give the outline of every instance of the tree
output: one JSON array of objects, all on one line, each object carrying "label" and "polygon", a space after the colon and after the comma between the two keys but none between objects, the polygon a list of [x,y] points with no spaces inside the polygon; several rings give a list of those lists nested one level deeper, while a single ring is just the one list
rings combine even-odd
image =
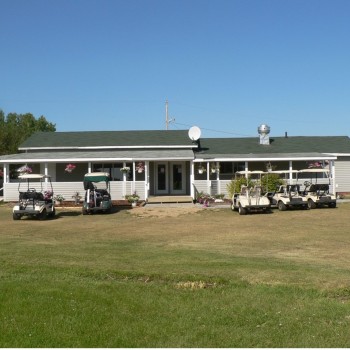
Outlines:
[{"label": "tree", "polygon": [[24,142],[27,138],[37,131],[50,132],[56,131],[56,125],[46,120],[45,116],[41,116],[37,119],[30,113],[22,114],[10,113],[5,117],[4,111],[0,110],[0,155],[17,153],[19,145]]}]

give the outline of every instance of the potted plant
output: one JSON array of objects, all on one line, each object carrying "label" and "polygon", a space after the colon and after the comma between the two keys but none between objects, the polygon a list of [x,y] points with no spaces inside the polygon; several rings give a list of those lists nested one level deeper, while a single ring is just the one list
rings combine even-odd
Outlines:
[{"label": "potted plant", "polygon": [[120,171],[124,174],[128,173],[130,171],[130,167],[125,166],[125,167],[120,168]]},{"label": "potted plant", "polygon": [[79,204],[80,202],[80,200],[82,197],[79,192],[75,192],[73,196],[71,197],[75,199],[74,200],[75,204]]},{"label": "potted plant", "polygon": [[138,173],[142,173],[145,169],[145,166],[143,162],[139,162],[138,164],[137,162],[136,169]]},{"label": "potted plant", "polygon": [[220,169],[220,167],[215,164],[212,164],[211,167],[211,173],[219,173]]},{"label": "potted plant", "polygon": [[139,195],[137,195],[136,190],[134,193],[130,195],[126,195],[125,197],[132,206],[135,207],[139,199]]},{"label": "potted plant", "polygon": [[53,198],[55,202],[59,205],[62,205],[62,202],[66,199],[62,196],[64,195],[59,194],[55,196],[53,197],[55,198]]},{"label": "potted plant", "polygon": [[32,169],[27,165],[25,165],[21,166],[21,167],[17,169],[17,172],[21,175],[32,173]]},{"label": "potted plant", "polygon": [[76,165],[72,164],[67,164],[65,170],[65,172],[71,173],[76,167]]},{"label": "potted plant", "polygon": [[200,174],[204,174],[202,173],[206,172],[206,169],[201,163],[198,167],[198,173]]},{"label": "potted plant", "polygon": [[210,205],[210,200],[211,202],[213,198],[208,194],[207,193],[199,192],[196,199],[197,203],[204,205],[202,206],[204,207],[209,207]]}]

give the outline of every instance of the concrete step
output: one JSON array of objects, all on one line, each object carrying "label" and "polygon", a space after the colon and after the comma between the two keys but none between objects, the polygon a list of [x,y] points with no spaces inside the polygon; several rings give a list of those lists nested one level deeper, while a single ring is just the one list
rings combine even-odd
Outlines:
[{"label": "concrete step", "polygon": [[172,203],[192,203],[193,201],[191,196],[150,196],[148,199],[147,203],[152,204]]}]

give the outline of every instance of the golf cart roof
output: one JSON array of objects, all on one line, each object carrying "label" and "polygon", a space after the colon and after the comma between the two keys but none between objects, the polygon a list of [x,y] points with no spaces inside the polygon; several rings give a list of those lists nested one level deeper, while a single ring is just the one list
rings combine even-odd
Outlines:
[{"label": "golf cart roof", "polygon": [[93,173],[89,173],[85,174],[84,179],[84,181],[97,182],[101,182],[103,181],[108,182],[109,180],[109,173],[101,172],[91,172]]},{"label": "golf cart roof", "polygon": [[296,170],[273,170],[266,173],[278,174],[293,173],[297,173],[300,171]]},{"label": "golf cart roof", "polygon": [[51,176],[50,175],[38,174],[34,174],[30,173],[32,174],[23,174],[18,176],[19,179],[40,179],[51,178]]},{"label": "golf cart roof", "polygon": [[236,174],[246,175],[246,174],[250,175],[255,174],[264,174],[264,172],[259,170],[256,170],[252,171],[237,171]]},{"label": "golf cart roof", "polygon": [[304,172],[309,173],[324,173],[329,172],[329,169],[319,168],[309,168],[305,169],[299,170],[300,173]]}]

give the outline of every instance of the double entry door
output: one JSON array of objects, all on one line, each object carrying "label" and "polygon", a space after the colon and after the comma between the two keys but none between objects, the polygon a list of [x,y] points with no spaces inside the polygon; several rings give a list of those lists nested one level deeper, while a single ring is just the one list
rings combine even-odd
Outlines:
[{"label": "double entry door", "polygon": [[186,195],[186,162],[155,162],[154,167],[155,165],[155,195]]}]

